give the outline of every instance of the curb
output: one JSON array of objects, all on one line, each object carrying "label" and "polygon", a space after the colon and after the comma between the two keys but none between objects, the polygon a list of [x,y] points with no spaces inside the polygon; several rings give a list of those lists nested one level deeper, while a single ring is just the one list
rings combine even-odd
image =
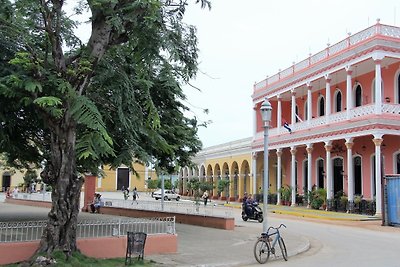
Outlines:
[{"label": "curb", "polygon": [[[269,206],[269,212],[277,214],[288,215],[299,217],[325,220],[338,221],[370,221],[381,220],[381,218],[372,216],[362,216],[358,217],[355,213],[353,217],[352,215],[347,213],[334,212],[330,211],[318,210],[305,209],[297,208],[299,211],[293,210],[277,209],[273,206]],[[241,210],[241,205],[228,203],[227,205],[225,202],[224,206],[234,208],[240,208]]]},{"label": "curb", "polygon": [[[347,217],[349,218],[344,217],[330,216],[332,214],[326,214],[329,216],[327,216],[315,214],[304,213],[295,211],[273,210],[270,212],[277,214],[290,215],[298,217],[312,218],[315,219],[339,221],[364,221],[381,220],[381,218],[375,217],[369,217],[365,218],[361,217],[357,218],[358,217]],[[337,214],[340,215],[342,214]]]}]

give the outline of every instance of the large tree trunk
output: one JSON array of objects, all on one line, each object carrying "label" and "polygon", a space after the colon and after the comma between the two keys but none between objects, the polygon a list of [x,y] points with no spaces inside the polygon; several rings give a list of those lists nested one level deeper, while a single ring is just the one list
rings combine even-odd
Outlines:
[{"label": "large tree trunk", "polygon": [[76,239],[77,216],[79,212],[81,187],[83,183],[83,178],[78,176],[76,169],[75,146],[76,136],[76,130],[75,126],[68,125],[65,121],[52,130],[51,141],[51,162],[47,162],[45,169],[41,174],[43,181],[52,186],[52,206],[51,210],[48,214],[48,223],[41,240],[39,248],[37,252],[45,252],[49,255],[55,250],[63,250],[68,256],[73,252],[77,250]]}]

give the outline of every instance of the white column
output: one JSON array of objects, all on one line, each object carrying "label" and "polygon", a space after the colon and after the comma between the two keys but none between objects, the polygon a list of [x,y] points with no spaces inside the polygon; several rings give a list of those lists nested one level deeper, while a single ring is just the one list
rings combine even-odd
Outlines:
[{"label": "white column", "polygon": [[257,133],[257,106],[255,106],[257,105],[253,106],[253,138],[255,138]]},{"label": "white column", "polygon": [[330,200],[333,198],[333,183],[332,178],[333,180],[332,173],[332,169],[331,152],[332,146],[331,141],[327,141],[326,143],[325,141],[326,157],[326,177],[327,185],[326,183],[327,195],[327,199]]},{"label": "white column", "polygon": [[292,204],[290,205],[295,206],[296,204],[296,172],[295,163],[296,157],[295,159],[296,152],[296,148],[293,146],[290,151],[291,153],[291,188],[292,190],[291,199]]},{"label": "white column", "polygon": [[147,180],[149,176],[149,167],[151,167],[151,164],[148,168],[148,166],[145,166],[145,179]]},{"label": "white column", "polygon": [[375,62],[375,110],[376,114],[381,114],[382,112],[381,104],[382,104],[382,88],[381,66],[381,59],[376,59]]},{"label": "white column", "polygon": [[351,66],[347,66],[349,67],[346,67],[347,76],[346,77],[346,105],[347,113],[346,111],[347,119],[350,119],[350,114],[352,106],[352,84],[351,80],[352,70]]},{"label": "white column", "polygon": [[256,184],[257,176],[257,152],[253,152],[252,163],[252,178],[253,176],[252,183],[252,194],[256,194],[257,192]]},{"label": "white column", "polygon": [[312,153],[313,147],[312,149],[312,144],[307,144],[307,146],[306,148],[308,157],[307,162],[308,166],[307,167],[307,182],[308,186],[307,187],[308,203],[307,207],[310,208],[310,197],[308,193],[311,192],[312,188]]},{"label": "white column", "polygon": [[330,85],[331,79],[329,75],[327,75],[325,76],[326,82],[326,109],[325,114],[326,122],[328,125],[331,112],[331,89]]},{"label": "white column", "polygon": [[294,89],[291,92],[291,124],[294,125],[296,121],[295,115],[296,111],[296,98],[295,100],[296,93]]},{"label": "white column", "polygon": [[282,119],[282,115],[281,98],[279,94],[277,98],[278,99],[277,116],[277,129],[279,135],[281,132]]},{"label": "white column", "polygon": [[376,189],[376,212],[375,216],[380,217],[382,216],[382,210],[381,208],[382,204],[381,183],[382,179],[381,172],[381,163],[382,165],[381,158],[381,145],[383,141],[382,136],[381,134],[374,134],[374,137],[373,141],[375,145],[375,175],[376,181],[375,179]]},{"label": "white column", "polygon": [[346,138],[346,143],[345,143],[347,150],[347,167],[348,187],[348,195],[349,209],[351,212],[354,208],[354,193],[355,189],[354,184],[354,176],[353,165],[352,148],[354,144],[353,142],[353,138]]},{"label": "white column", "polygon": [[307,124],[310,124],[310,122],[312,118],[312,93],[311,95],[312,86],[309,82],[307,85],[307,116]]},{"label": "white column", "polygon": [[277,155],[277,191],[277,205],[280,205],[281,203],[281,195],[280,190],[282,186],[282,178],[281,163],[282,149],[280,148],[278,148],[276,153]]}]

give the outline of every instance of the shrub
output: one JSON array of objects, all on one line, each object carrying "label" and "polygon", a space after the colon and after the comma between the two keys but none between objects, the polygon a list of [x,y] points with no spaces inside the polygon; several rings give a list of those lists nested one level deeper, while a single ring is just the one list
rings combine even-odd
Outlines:
[{"label": "shrub", "polygon": [[317,198],[312,199],[311,203],[311,207],[314,209],[320,209],[320,207],[324,204],[324,200],[320,198],[317,197]]}]

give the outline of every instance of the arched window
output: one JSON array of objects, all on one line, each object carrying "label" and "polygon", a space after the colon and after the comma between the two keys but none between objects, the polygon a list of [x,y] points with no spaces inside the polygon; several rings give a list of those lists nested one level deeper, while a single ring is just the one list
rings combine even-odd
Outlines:
[{"label": "arched window", "polygon": [[362,194],[362,160],[360,156],[357,156],[353,158],[353,162],[354,166],[353,168],[354,172],[354,192],[355,194],[360,195]]},{"label": "arched window", "polygon": [[308,161],[307,159],[303,161],[303,177],[302,181],[303,189],[302,191],[304,195],[305,194],[308,192]]},{"label": "arched window", "polygon": [[316,166],[317,164],[317,171],[318,181],[317,179],[318,185],[317,183],[318,188],[323,188],[325,187],[324,182],[325,175],[324,166],[324,161],[322,158],[318,160]]},{"label": "arched window", "polygon": [[342,95],[340,91],[337,91],[335,99],[335,111],[338,112],[342,111]]},{"label": "arched window", "polygon": [[318,104],[319,110],[318,112],[319,116],[324,116],[325,112],[325,103],[324,98],[322,95],[319,99],[319,103]]},{"label": "arched window", "polygon": [[355,107],[358,107],[362,105],[362,89],[360,84],[357,84],[355,91]]}]

